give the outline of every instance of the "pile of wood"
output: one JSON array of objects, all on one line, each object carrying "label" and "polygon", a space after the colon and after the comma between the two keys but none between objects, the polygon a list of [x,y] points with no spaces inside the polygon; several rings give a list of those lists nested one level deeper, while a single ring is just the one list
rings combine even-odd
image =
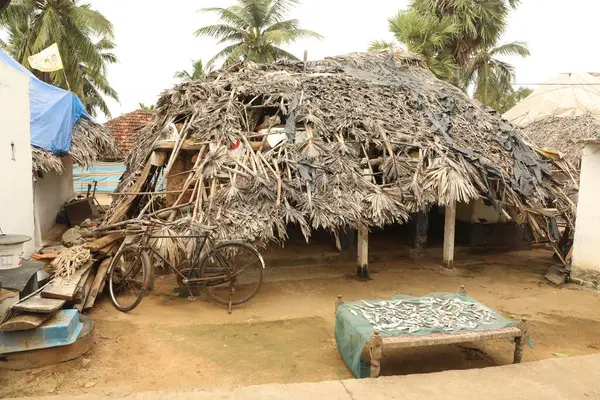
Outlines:
[{"label": "pile of wood", "polygon": [[[0,322],[0,332],[24,330],[36,328],[62,308],[73,308],[83,312],[90,309],[94,306],[97,296],[103,291],[106,280],[106,275],[112,258],[121,242],[122,234],[110,234],[98,239],[87,243],[81,247],[77,247],[72,250],[67,248],[60,253],[52,254],[55,260],[59,257],[68,260],[73,259],[82,261],[69,266],[69,273],[56,274],[50,281],[36,291],[15,303]],[[91,258],[81,258],[82,248],[91,254]],[[78,257],[69,257],[71,251]]]}]

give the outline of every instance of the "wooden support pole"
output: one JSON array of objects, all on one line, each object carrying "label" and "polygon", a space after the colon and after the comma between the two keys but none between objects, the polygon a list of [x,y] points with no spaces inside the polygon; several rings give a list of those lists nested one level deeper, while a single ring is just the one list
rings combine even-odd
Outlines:
[{"label": "wooden support pole", "polygon": [[416,258],[425,256],[425,246],[427,241],[428,235],[429,221],[429,217],[427,212],[422,212],[415,215],[412,221],[414,228],[414,239],[412,244],[412,248],[410,252],[411,257],[415,257]]},{"label": "wooden support pole", "polygon": [[369,280],[370,278],[368,271],[368,238],[369,234],[368,227],[364,225],[360,225],[358,232],[358,244],[357,248],[358,252],[358,257],[357,278],[360,280]]},{"label": "wooden support pole", "polygon": [[446,206],[445,211],[444,239],[443,252],[443,265],[448,268],[453,267],[454,261],[455,228],[456,210],[456,201],[453,201],[451,205]]}]

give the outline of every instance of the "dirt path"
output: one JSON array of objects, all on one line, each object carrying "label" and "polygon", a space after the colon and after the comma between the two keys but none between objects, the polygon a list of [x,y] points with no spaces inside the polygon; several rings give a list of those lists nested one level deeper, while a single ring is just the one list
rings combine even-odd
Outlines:
[{"label": "dirt path", "polygon": [[[268,269],[267,281],[256,299],[228,315],[224,309],[202,297],[192,304],[172,292],[172,278],[157,279],[157,290],[147,297],[134,312],[127,314],[118,313],[106,298],[90,313],[97,323],[95,347],[86,356],[91,362],[84,368],[80,360],[29,371],[0,371],[0,398],[32,395],[94,393],[104,394],[118,392],[240,386],[275,382],[280,383],[347,379],[352,377],[336,350],[333,334],[335,296],[340,293],[348,300],[363,298],[388,298],[397,293],[419,295],[442,291],[456,291],[460,284],[465,284],[470,295],[513,318],[527,316],[532,324],[532,334],[535,350],[526,349],[524,361],[556,357],[552,353],[562,353],[574,356],[600,352],[600,309],[597,305],[600,294],[571,285],[556,289],[542,278],[550,261],[548,253],[538,251],[476,257],[460,267],[456,276],[443,275],[435,263],[427,260],[373,263],[371,267],[374,280],[364,283],[352,279],[353,265],[324,268]],[[503,340],[469,345],[436,347],[401,352],[384,360],[383,375],[406,374],[509,364],[512,360],[513,345]],[[317,271],[319,279],[311,278]]]}]

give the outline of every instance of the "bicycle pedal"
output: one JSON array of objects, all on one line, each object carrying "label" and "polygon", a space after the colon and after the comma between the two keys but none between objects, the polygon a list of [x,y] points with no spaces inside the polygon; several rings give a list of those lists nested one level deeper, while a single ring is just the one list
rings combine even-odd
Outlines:
[{"label": "bicycle pedal", "polygon": [[190,302],[194,302],[196,301],[196,297],[194,296],[188,296],[188,301]]}]

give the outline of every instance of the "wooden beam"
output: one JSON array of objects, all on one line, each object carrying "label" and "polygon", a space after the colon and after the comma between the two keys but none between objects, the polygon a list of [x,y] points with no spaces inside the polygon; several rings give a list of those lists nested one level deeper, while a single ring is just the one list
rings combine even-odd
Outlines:
[{"label": "wooden beam", "polygon": [[96,274],[92,283],[91,288],[84,305],[84,309],[88,309],[93,307],[94,303],[102,285],[106,277],[106,275],[112,259],[112,257],[108,257],[103,260],[99,266]]},{"label": "wooden beam", "polygon": [[78,293],[83,287],[94,262],[91,261],[81,267],[70,276],[68,278],[64,277],[57,277],[44,288],[41,293],[42,298],[65,300],[69,301],[73,300]]},{"label": "wooden beam", "polygon": [[117,233],[112,233],[95,240],[95,241],[84,244],[84,247],[88,249],[93,253],[97,252],[111,245],[115,242],[121,239],[124,235]]},{"label": "wooden beam", "polygon": [[444,239],[443,252],[443,265],[448,268],[452,267],[454,263],[454,255],[455,233],[456,207],[456,201],[453,201],[450,205],[446,206],[445,211]]},{"label": "wooden beam", "polygon": [[411,222],[414,228],[414,236],[412,246],[410,253],[411,257],[419,258],[425,255],[425,247],[427,240],[428,236],[429,220],[427,212],[420,212],[414,216]]},{"label": "wooden beam", "polygon": [[365,280],[370,279],[368,272],[368,239],[369,231],[367,226],[361,225],[358,231],[358,244],[357,248],[358,252],[358,263],[357,274],[359,279]]}]

